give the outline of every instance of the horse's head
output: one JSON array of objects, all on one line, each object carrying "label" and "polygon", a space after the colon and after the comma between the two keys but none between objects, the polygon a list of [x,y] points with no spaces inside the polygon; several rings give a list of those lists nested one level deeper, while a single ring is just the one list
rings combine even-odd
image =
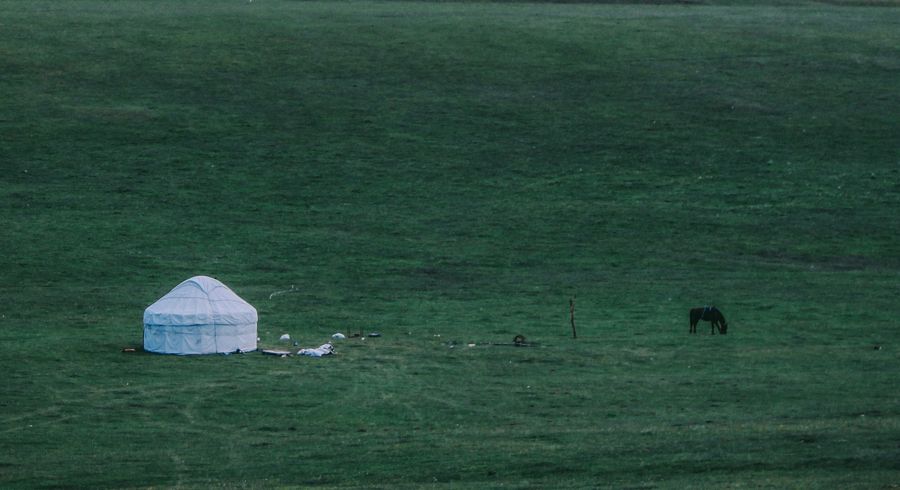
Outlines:
[{"label": "horse's head", "polygon": [[728,324],[724,322],[720,324],[719,330],[720,334],[727,334]]}]

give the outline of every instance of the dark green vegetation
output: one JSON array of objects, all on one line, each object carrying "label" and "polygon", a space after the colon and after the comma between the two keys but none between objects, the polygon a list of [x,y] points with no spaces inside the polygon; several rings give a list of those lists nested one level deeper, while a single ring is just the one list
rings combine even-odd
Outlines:
[{"label": "dark green vegetation", "polygon": [[[892,2],[859,2],[700,6],[243,1],[0,2],[0,373],[0,487],[252,487],[321,485],[339,487],[885,488],[900,484],[900,241],[900,10]],[[119,352],[140,345],[142,310],[182,280],[197,274],[216,276],[259,309],[262,345],[273,346],[285,331],[307,347],[326,341],[333,332],[381,331],[383,338],[344,341],[333,359],[274,358],[257,354],[188,358]],[[689,307],[718,304],[731,322],[728,336],[687,335]],[[579,339],[570,339],[568,302],[575,294]],[[481,345],[508,342],[518,333],[540,345],[526,348]]]}]

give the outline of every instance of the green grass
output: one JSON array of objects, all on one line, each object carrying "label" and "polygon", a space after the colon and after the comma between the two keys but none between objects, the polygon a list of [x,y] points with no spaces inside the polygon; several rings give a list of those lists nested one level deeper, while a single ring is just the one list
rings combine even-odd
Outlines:
[{"label": "green grass", "polygon": [[[703,5],[405,2],[9,1],[0,4],[0,332],[6,352],[0,362],[0,486],[5,488],[330,487],[397,488],[890,488],[900,484],[900,323],[900,221],[900,11],[896,2],[697,2]],[[278,358],[259,355],[181,357],[119,352],[140,345],[142,310],[178,283],[197,273],[217,277],[259,309],[261,346],[272,348],[286,331],[305,346],[321,344],[334,332],[382,332],[382,338],[341,342],[333,359]],[[687,309],[716,303],[730,320],[728,336],[687,335]],[[539,345],[527,348],[500,346],[518,333]],[[569,300],[576,298],[577,339],[570,338]]]}]

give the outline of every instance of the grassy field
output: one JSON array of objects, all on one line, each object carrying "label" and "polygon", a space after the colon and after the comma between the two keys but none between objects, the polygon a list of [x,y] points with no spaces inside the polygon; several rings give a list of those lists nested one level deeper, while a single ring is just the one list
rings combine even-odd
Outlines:
[{"label": "grassy field", "polygon": [[[693,5],[426,2],[58,1],[9,0],[0,3],[0,262],[0,488],[340,487],[379,488],[896,488],[900,483],[900,10],[898,2],[699,2]],[[183,280],[198,273],[218,278],[259,309],[261,347],[275,347],[286,332],[305,347],[324,343],[332,333],[381,332],[383,337],[341,341],[332,359],[278,358],[257,354],[185,357],[120,352],[141,345],[142,310]],[[688,308],[715,303],[730,320],[729,335],[688,334]],[[575,298],[578,339],[571,338],[569,299]],[[505,346],[519,333],[536,346]]]}]

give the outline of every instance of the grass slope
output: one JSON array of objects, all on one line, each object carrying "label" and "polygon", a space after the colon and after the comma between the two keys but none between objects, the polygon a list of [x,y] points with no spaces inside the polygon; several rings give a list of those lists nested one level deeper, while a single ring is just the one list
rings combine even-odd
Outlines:
[{"label": "grass slope", "polygon": [[[0,337],[8,352],[0,361],[0,484],[4,487],[401,487],[882,488],[900,483],[900,400],[897,396],[900,151],[896,116],[900,111],[900,9],[806,2],[693,6],[350,2],[12,1],[0,3],[0,255]],[[123,346],[140,346],[142,309],[182,280],[197,273],[218,277],[259,309],[261,346],[272,347],[286,331],[304,345],[318,345],[335,332],[381,331],[383,338],[340,342],[335,358],[319,360],[248,355],[183,358],[119,352]],[[719,304],[731,322],[729,336],[687,335],[687,308]],[[568,301],[577,295],[578,340],[570,339]],[[528,348],[498,346],[518,333],[540,345]]]}]

